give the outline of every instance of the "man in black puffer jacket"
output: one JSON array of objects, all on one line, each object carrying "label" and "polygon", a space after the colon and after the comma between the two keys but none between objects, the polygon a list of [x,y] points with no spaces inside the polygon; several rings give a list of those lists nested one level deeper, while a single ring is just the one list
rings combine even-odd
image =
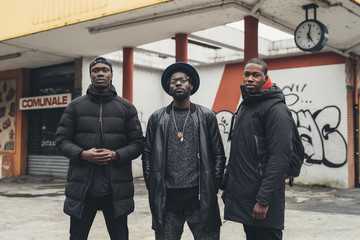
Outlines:
[{"label": "man in black puffer jacket", "polygon": [[161,79],[163,88],[174,100],[171,104],[153,113],[148,122],[144,152],[142,156],[144,176],[149,193],[149,200],[153,221],[153,227],[157,240],[170,240],[181,239],[184,223],[187,222],[195,240],[209,239],[214,240],[219,239],[221,222],[217,196],[218,190],[222,181],[225,162],[225,155],[216,117],[212,111],[204,107],[190,102],[190,96],[198,90],[200,81],[197,71],[190,64],[177,62],[171,65],[164,71]]},{"label": "man in black puffer jacket", "polygon": [[230,220],[242,223],[248,240],[281,240],[284,226],[285,192],[285,173],[288,166],[288,161],[291,157],[293,120],[290,112],[285,103],[285,99],[281,89],[272,83],[267,74],[267,65],[263,60],[255,58],[250,60],[244,67],[244,84],[241,88],[243,100],[236,116],[234,128],[232,134],[230,156],[222,188],[226,189],[223,194],[225,201],[225,209],[224,218]]},{"label": "man in black puffer jacket", "polygon": [[58,127],[55,138],[57,149],[70,160],[69,165],[65,195],[64,212],[70,216],[70,239],[87,239],[93,221],[97,210],[102,210],[105,218],[107,229],[112,240],[116,239],[121,240],[128,239],[127,215],[134,211],[134,190],[131,161],[139,156],[143,150],[144,139],[139,119],[135,107],[128,101],[118,96],[112,82],[112,65],[110,61],[99,56],[91,62],[89,67],[90,71],[91,82],[86,95],[73,100],[65,110]]}]

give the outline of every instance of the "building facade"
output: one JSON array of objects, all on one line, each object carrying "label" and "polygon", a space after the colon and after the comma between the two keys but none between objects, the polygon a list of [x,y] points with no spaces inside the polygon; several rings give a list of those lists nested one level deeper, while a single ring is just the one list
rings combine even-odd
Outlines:
[{"label": "building facade", "polygon": [[[113,61],[114,78],[113,83],[119,95],[130,99],[137,108],[144,133],[149,116],[156,110],[170,103],[172,99],[163,91],[160,82],[162,71],[168,65],[176,61],[188,61],[198,70],[200,77],[200,89],[190,100],[213,110],[216,114],[228,158],[230,144],[226,141],[229,130],[231,117],[241,101],[240,88],[245,59],[256,56],[263,58],[268,64],[270,77],[283,91],[286,97],[286,102],[292,113],[305,146],[306,156],[300,177],[296,178],[297,183],[349,188],[359,185],[358,86],[358,58],[334,51],[325,51],[311,54],[300,52],[293,43],[282,43],[276,46],[278,55],[272,55],[262,49],[270,45],[269,41],[259,38],[259,42],[255,41],[259,48],[244,49],[242,39],[237,47],[228,47],[238,37],[251,36],[250,40],[257,36],[257,25],[252,24],[250,32],[240,34],[228,35],[235,31],[225,28],[216,27],[212,31],[182,34],[184,44],[178,44],[177,33],[181,30],[176,30],[163,37],[163,41],[153,42],[151,34],[143,35],[148,37],[148,45],[135,46],[124,48],[118,52],[107,54],[110,49],[101,38],[89,46],[89,54],[79,52],[76,57],[65,50],[66,44],[58,43],[61,47],[53,57],[47,56],[49,61],[43,61],[34,66],[29,59],[19,68],[12,68],[7,59],[11,57],[20,57],[34,52],[13,55],[4,55],[2,60],[6,67],[0,71],[0,178],[29,174],[62,177],[66,176],[68,161],[55,149],[54,136],[58,122],[67,104],[73,99],[84,94],[90,82],[88,65],[94,56],[103,55]],[[100,24],[104,16],[114,19],[114,14],[125,12],[122,16],[126,16],[128,12],[144,17],[146,11],[138,11],[138,8],[152,6],[161,8],[161,3],[177,1],[135,1],[138,5],[113,12],[102,13],[99,9],[106,10],[114,1],[103,1],[109,5],[91,5],[90,15],[80,15],[82,11],[72,13],[82,16],[78,20],[72,15],[69,29],[77,24]],[[2,39],[13,38],[21,40],[21,36],[37,36],[36,32],[46,31],[43,36],[51,37],[43,47],[50,49],[58,33],[49,30],[61,31],[67,27],[67,22],[52,24],[48,23],[44,28],[35,28],[31,26],[19,33],[8,31]],[[141,161],[139,157],[133,163],[134,176],[142,175]],[[214,36],[209,45],[200,41],[209,35]],[[130,29],[125,36],[113,35],[121,40],[131,34]],[[92,53],[92,46],[101,50],[101,54]],[[84,32],[82,43],[87,45],[87,36]],[[169,21],[182,16],[174,15]],[[140,19],[137,26],[143,26]],[[140,36],[134,35],[134,41]],[[222,50],[227,47],[226,54]],[[63,9],[65,14],[69,9]],[[66,13],[62,19],[66,19]]]}]

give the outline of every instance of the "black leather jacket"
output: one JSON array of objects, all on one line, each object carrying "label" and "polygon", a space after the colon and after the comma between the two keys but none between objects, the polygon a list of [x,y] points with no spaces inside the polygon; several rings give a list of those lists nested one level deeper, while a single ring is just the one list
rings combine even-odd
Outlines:
[{"label": "black leather jacket", "polygon": [[[217,197],[219,187],[222,181],[225,162],[225,155],[222,140],[219,132],[217,120],[215,114],[210,110],[197,104],[191,104],[190,108],[191,116],[199,126],[199,146],[200,168],[200,202],[201,220],[205,227],[209,229],[216,229],[221,226],[221,222]],[[165,205],[166,201],[165,172],[165,166],[167,146],[168,125],[170,118],[171,103],[170,105],[159,110],[153,113],[149,119],[147,128],[144,152],[142,156],[144,176],[149,193],[149,201],[153,219],[153,228],[156,229],[162,226],[164,222]]]}]

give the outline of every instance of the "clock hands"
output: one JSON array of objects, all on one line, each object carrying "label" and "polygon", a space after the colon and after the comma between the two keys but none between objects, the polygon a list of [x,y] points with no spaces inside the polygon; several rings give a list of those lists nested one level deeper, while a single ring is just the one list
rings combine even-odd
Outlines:
[{"label": "clock hands", "polygon": [[307,39],[311,41],[312,42],[314,42],[311,37],[310,33],[311,29],[311,24],[308,24],[309,28],[308,32],[307,33]]}]

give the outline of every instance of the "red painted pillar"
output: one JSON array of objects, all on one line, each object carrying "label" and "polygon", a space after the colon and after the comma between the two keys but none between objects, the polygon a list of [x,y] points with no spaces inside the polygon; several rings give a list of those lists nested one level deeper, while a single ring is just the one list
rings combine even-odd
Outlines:
[{"label": "red painted pillar", "polygon": [[245,16],[244,19],[244,60],[244,64],[240,63],[234,64],[226,64],[224,71],[215,99],[214,103],[212,108],[214,112],[218,112],[226,110],[235,113],[241,94],[239,86],[243,84],[243,70],[247,61],[253,58],[258,57],[258,19],[251,16]]},{"label": "red painted pillar", "polygon": [[177,34],[175,35],[176,49],[176,62],[186,62],[188,61],[187,54],[188,38],[187,34]]},{"label": "red painted pillar", "polygon": [[250,59],[259,57],[258,56],[258,24],[259,20],[257,18],[250,16],[245,16],[244,19],[244,63],[246,64]]},{"label": "red painted pillar", "polygon": [[131,102],[133,102],[133,48],[123,48],[123,92],[122,97],[126,99]]}]

